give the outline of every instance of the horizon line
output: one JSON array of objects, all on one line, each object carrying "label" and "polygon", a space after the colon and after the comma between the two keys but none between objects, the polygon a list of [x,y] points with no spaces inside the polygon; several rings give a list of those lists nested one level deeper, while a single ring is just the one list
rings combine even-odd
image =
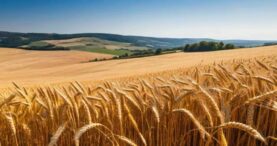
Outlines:
[{"label": "horizon line", "polygon": [[48,32],[33,32],[13,31],[9,31],[3,30],[5,31],[0,30],[0,32],[14,33],[31,34],[50,34],[67,35],[84,34],[102,34],[117,35],[121,36],[138,37],[156,38],[163,39],[209,39],[217,41],[226,41],[230,40],[241,41],[239,40],[248,41],[277,41],[277,38],[276,40],[270,39],[253,39],[235,38],[230,38],[226,39],[222,38],[206,37],[175,37],[157,36],[140,35],[128,34],[113,33],[103,32],[82,32],[70,33],[66,33]]}]

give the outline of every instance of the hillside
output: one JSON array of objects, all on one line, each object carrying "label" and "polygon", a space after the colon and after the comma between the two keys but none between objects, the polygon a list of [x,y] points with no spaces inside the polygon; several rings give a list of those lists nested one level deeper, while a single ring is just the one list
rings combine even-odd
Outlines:
[{"label": "hillside", "polygon": [[[73,66],[76,64],[80,64],[83,62],[87,62],[92,59],[97,58],[111,58],[113,55],[107,55],[96,53],[92,53],[80,51],[42,51],[44,52],[38,51],[33,51],[9,48],[0,48],[0,67],[2,72],[0,76],[1,84],[3,85],[5,79],[9,85],[11,80],[19,80],[23,79],[27,82],[32,82],[36,80],[41,82],[45,82],[42,79],[45,77],[57,76],[56,72],[59,67],[68,67]],[[74,68],[71,69],[75,70]]]},{"label": "hillside", "polygon": [[[277,55],[277,46],[264,47],[252,48],[250,52],[248,49],[241,49],[210,52],[188,53],[176,53],[151,57],[140,58],[119,60],[114,60],[99,62],[82,63],[85,61],[92,58],[96,54],[92,53],[78,52],[78,54],[74,51],[55,51],[49,52],[27,51],[15,49],[0,49],[0,73],[1,87],[5,87],[10,86],[13,81],[23,85],[45,84],[52,83],[59,83],[77,80],[82,81],[92,81],[139,75],[183,68],[190,67],[201,64],[206,64],[236,59],[243,59],[267,56],[273,56],[275,59]],[[110,57],[105,55],[102,57]]]},{"label": "hillside", "polygon": [[127,43],[133,46],[151,48],[155,49],[160,48],[173,48],[182,46],[188,44],[196,43],[202,41],[211,41],[229,43],[239,46],[249,47],[265,45],[263,44],[268,43],[276,43],[276,41],[271,41],[249,40],[219,40],[207,38],[161,38],[153,37],[133,36],[119,35],[115,34],[93,33],[71,34],[60,34],[38,33],[24,33],[4,32],[0,32],[0,47],[18,47],[29,44],[33,42],[45,40],[61,40],[79,38],[97,38],[103,40],[116,42]]},{"label": "hillside", "polygon": [[123,55],[127,53],[131,55],[133,51],[147,50],[151,48],[136,46],[135,46],[129,43],[111,41],[90,37],[81,37],[79,38],[66,39],[56,40],[47,40],[35,41],[27,45],[20,46],[21,48],[25,48],[31,50],[35,49],[38,50],[44,50],[45,48],[56,49],[54,48],[59,48],[62,50],[75,50],[91,52],[99,53],[104,54],[109,54],[118,56]]}]

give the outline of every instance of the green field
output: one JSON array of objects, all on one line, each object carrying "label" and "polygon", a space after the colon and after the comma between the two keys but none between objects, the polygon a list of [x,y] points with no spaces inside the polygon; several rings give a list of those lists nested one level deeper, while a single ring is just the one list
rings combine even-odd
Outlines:
[{"label": "green field", "polygon": [[118,49],[112,50],[104,48],[96,48],[92,46],[72,46],[74,47],[70,47],[70,49],[77,50],[92,52],[97,53],[107,54],[116,55],[118,56],[126,54],[126,53],[130,55],[132,52],[128,50],[122,49]]},{"label": "green field", "polygon": [[57,49],[65,50],[67,49],[72,50],[76,50],[92,52],[105,54],[109,54],[119,56],[127,54],[130,55],[136,50],[136,51],[141,50],[141,51],[150,49],[146,47],[136,46],[129,43],[117,42],[104,40],[96,38],[74,38],[74,39],[54,40],[50,40],[34,41],[27,45],[21,46],[21,48],[29,48],[39,50],[49,50],[53,49],[53,50]]},{"label": "green field", "polygon": [[31,46],[42,47],[50,45],[49,43],[42,41],[36,41],[31,43],[27,46]]},{"label": "green field", "polygon": [[20,46],[22,48],[26,48],[24,49],[29,48],[34,48],[32,47],[43,48],[49,46],[50,44],[46,42],[42,41],[37,41],[33,42],[29,43],[31,44]]}]

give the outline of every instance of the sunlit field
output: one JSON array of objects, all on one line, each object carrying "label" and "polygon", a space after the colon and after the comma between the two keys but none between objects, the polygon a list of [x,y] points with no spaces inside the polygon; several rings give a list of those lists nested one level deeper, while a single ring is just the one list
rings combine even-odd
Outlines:
[{"label": "sunlit field", "polygon": [[0,91],[0,141],[2,146],[11,145],[89,145],[107,146],[116,145],[123,146],[127,145],[138,146],[170,146],[191,145],[198,146],[219,145],[223,146],[244,145],[256,146],[261,145],[268,145],[273,146],[277,145],[276,137],[277,115],[277,59],[275,55],[262,57],[256,57],[245,59],[234,59],[226,61],[219,61],[207,64],[140,75],[97,82],[73,82],[69,84],[61,84],[57,85],[25,88],[15,83],[12,88]]},{"label": "sunlit field", "polygon": [[40,86],[44,85],[66,83],[74,81],[87,82],[93,82],[101,80],[103,81],[108,80],[142,75],[147,74],[172,71],[181,68],[187,68],[202,65],[224,62],[235,59],[237,60],[244,59],[249,59],[258,57],[277,56],[277,46],[266,46],[268,47],[247,48],[221,51],[201,52],[183,52],[139,58],[114,60],[95,62],[88,62],[95,58],[104,58],[113,57],[109,55],[79,51],[35,51],[5,48],[0,48],[0,88],[12,87],[12,82],[15,82],[25,87],[36,85]]}]

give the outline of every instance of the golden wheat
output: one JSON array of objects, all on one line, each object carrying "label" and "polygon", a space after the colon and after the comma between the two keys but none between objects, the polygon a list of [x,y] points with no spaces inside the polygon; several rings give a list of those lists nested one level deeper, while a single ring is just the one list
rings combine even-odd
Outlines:
[{"label": "golden wheat", "polygon": [[41,87],[25,88],[13,82],[14,88],[0,92],[0,145],[7,145],[77,145],[89,145],[104,146],[117,145],[124,146],[128,145],[135,146],[174,146],[185,145],[200,146],[219,145],[223,146],[232,145],[246,145],[257,146],[266,145],[275,146],[277,134],[277,113],[276,103],[277,83],[276,60],[273,56],[261,59],[235,60],[207,65],[150,74],[132,78],[125,78],[97,83],[85,83],[75,82],[68,85],[63,85],[48,87]]}]

